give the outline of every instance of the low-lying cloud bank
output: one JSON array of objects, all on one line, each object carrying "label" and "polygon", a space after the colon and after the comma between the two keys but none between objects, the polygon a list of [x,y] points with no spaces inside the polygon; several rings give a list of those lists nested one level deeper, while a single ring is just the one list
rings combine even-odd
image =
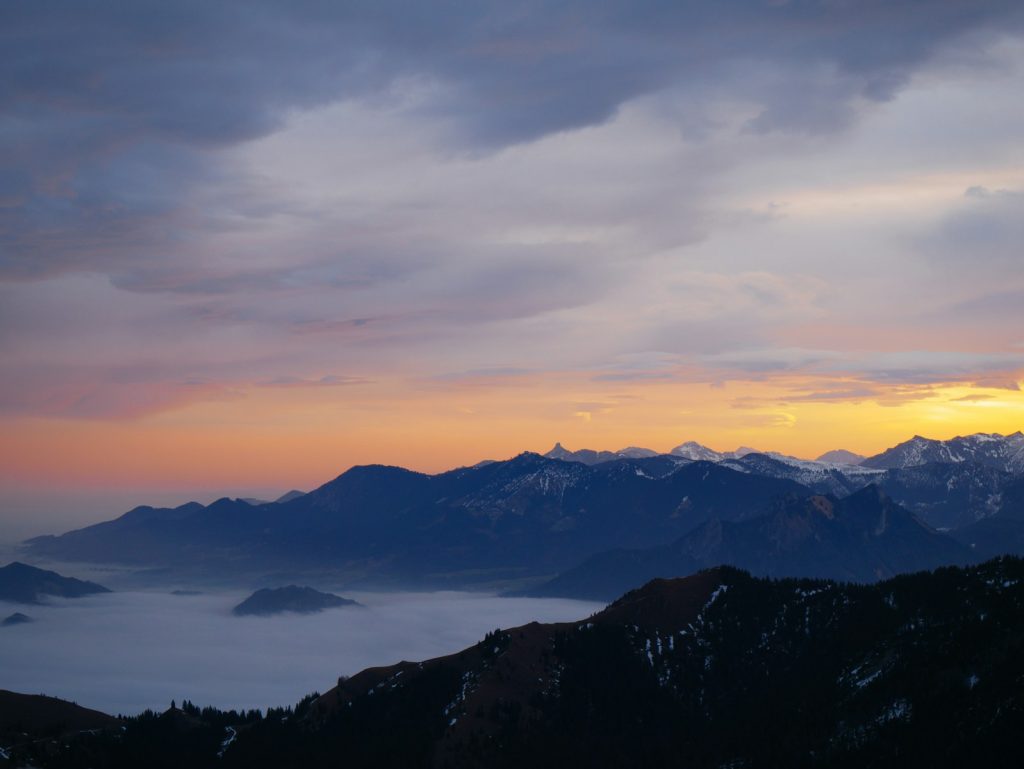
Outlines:
[{"label": "low-lying cloud bank", "polygon": [[33,616],[34,623],[0,629],[0,666],[4,688],[27,693],[45,693],[115,714],[134,714],[147,708],[164,709],[174,699],[227,708],[256,708],[292,704],[308,692],[330,688],[340,675],[350,675],[370,666],[428,658],[454,652],[479,640],[487,631],[534,621],[568,621],[584,617],[602,607],[586,602],[545,599],[511,599],[471,593],[348,593],[368,608],[341,608],[313,615],[287,614],[269,618],[231,616],[230,609],[245,596],[237,592],[183,596],[157,593],[123,592],[27,608],[0,603],[2,617],[19,610]]}]

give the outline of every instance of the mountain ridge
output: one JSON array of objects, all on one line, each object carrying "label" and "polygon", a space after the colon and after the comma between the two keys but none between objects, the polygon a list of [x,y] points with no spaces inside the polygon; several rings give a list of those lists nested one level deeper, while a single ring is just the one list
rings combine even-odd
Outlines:
[{"label": "mountain ridge", "polygon": [[674,538],[712,516],[730,519],[752,515],[777,495],[808,491],[790,480],[760,477],[711,463],[685,462],[669,457],[626,458],[590,466],[524,453],[512,459],[430,476],[400,468],[375,465],[355,467],[293,501],[255,507],[239,500],[221,499],[206,507],[189,505],[169,509],[135,508],[119,518],[62,535],[29,540],[29,552],[38,556],[83,561],[122,561],[128,557],[141,564],[265,564],[274,568],[328,564],[350,567],[354,573],[429,581],[432,574],[461,571],[510,576],[559,571],[589,554],[619,543],[640,546]]},{"label": "mountain ridge", "polygon": [[640,550],[616,549],[594,555],[548,582],[521,592],[530,596],[606,600],[632,586],[656,578],[673,578],[721,563],[749,571],[756,576],[826,578],[858,582],[870,582],[926,568],[968,563],[975,559],[969,547],[933,530],[872,485],[842,499],[820,495],[777,500],[773,510],[760,517],[734,522],[711,520],[669,544]]},{"label": "mountain ridge", "polygon": [[42,768],[101,764],[115,769],[136,765],[138,755],[152,756],[158,767],[277,769],[281,767],[429,767],[458,769],[585,766],[676,767],[682,755],[696,768],[796,766],[811,768],[1011,766],[1017,755],[1024,718],[1024,696],[1018,684],[1024,673],[1024,560],[1002,557],[976,566],[915,573],[864,586],[826,580],[757,578],[735,568],[717,567],[681,579],[653,580],[625,594],[594,615],[579,621],[496,629],[474,645],[441,657],[365,669],[291,708],[241,714],[192,707],[119,721],[119,728],[68,736],[45,751],[29,743],[17,757]]},{"label": "mountain ridge", "polygon": [[63,576],[56,572],[42,569],[16,561],[0,568],[0,600],[26,604],[39,604],[42,598],[51,597],[76,598],[93,594],[111,592],[107,587],[91,582]]}]

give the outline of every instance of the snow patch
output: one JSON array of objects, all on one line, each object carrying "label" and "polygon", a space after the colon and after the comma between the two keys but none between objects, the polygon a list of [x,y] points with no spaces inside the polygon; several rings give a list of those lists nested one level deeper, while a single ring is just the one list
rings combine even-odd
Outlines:
[{"label": "snow patch", "polygon": [[237,738],[237,732],[234,727],[228,726],[226,729],[226,735],[220,744],[220,749],[217,754],[217,758],[222,758],[229,747]]},{"label": "snow patch", "polygon": [[723,584],[718,586],[712,594],[707,602],[704,607],[705,610],[709,608],[716,600],[728,590],[728,585]]},{"label": "snow patch", "polygon": [[[462,675],[462,683],[460,691],[453,700],[445,707],[443,712],[446,717],[451,716],[450,726],[454,723],[457,718],[457,709],[464,703],[475,682],[475,678],[472,672],[468,671]],[[454,712],[456,715],[452,716]]]},{"label": "snow patch", "polygon": [[875,719],[876,723],[881,724],[896,720],[904,720],[909,719],[912,710],[911,705],[906,699],[898,699],[891,704]]}]

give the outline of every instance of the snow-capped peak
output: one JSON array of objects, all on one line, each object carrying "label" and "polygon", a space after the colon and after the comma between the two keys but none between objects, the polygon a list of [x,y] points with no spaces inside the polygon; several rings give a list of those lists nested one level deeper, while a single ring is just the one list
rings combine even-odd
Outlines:
[{"label": "snow-capped peak", "polygon": [[704,461],[719,462],[725,458],[724,454],[713,450],[694,441],[687,441],[671,449],[671,454],[695,461]]},{"label": "snow-capped peak", "polygon": [[935,462],[942,463],[972,462],[1014,473],[1024,473],[1024,435],[1019,432],[1006,436],[996,433],[981,433],[944,440],[931,439],[918,435],[862,462],[864,466],[883,469],[911,467]]}]

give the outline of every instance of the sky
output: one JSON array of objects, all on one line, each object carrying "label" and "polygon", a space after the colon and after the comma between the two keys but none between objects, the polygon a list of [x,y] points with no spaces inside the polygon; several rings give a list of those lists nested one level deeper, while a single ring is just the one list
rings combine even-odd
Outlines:
[{"label": "sky", "polygon": [[742,445],[812,457],[835,447],[872,454],[917,434],[933,437],[1024,428],[1024,99],[1024,7],[1019,2],[908,0],[565,1],[311,2],[15,2],[0,7],[0,537],[105,519],[132,506],[313,488],[354,464],[382,462],[431,472],[529,450],[645,446],[664,451],[688,439],[726,450]]}]

